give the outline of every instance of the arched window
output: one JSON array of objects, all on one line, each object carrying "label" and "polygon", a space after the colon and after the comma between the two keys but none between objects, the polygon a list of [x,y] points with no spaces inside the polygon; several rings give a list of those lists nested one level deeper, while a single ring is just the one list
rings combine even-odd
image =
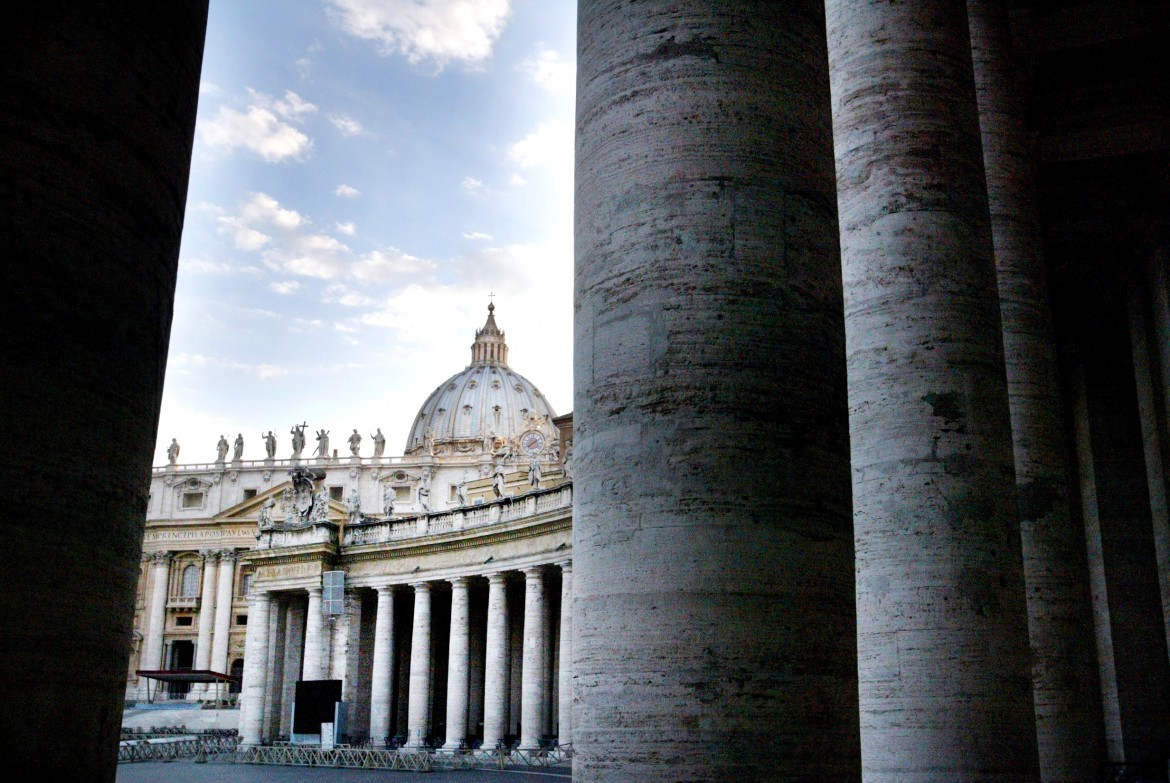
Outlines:
[{"label": "arched window", "polygon": [[192,564],[185,567],[182,572],[181,585],[181,597],[197,597],[199,592],[200,573],[199,569],[196,565]]}]

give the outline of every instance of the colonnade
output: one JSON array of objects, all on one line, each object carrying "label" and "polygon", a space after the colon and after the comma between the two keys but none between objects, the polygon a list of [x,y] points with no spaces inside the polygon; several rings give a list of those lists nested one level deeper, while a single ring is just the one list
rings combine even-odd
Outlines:
[{"label": "colonnade", "polygon": [[[197,637],[195,647],[194,669],[227,673],[231,616],[232,610],[236,553],[234,549],[202,550],[202,581],[197,619]],[[145,670],[159,670],[167,668],[164,645],[170,584],[171,563],[176,553],[171,551],[156,551],[148,555],[151,573],[145,638],[138,668]],[[191,693],[197,695],[208,691],[207,686],[197,686]]]},{"label": "colonnade", "polygon": [[[379,748],[404,733],[406,750],[422,750],[441,734],[441,750],[452,751],[468,746],[474,736],[487,748],[517,736],[520,749],[532,750],[554,735],[561,746],[571,742],[572,563],[566,560],[523,568],[523,591],[509,570],[348,590],[343,614],[329,619],[321,614],[321,588],[276,592],[254,587],[249,599],[241,721],[241,742],[252,745],[291,733],[291,698],[296,680],[341,679],[351,738],[367,737]],[[559,596],[550,591],[557,570],[561,579]],[[450,602],[439,598],[449,588]]]}]

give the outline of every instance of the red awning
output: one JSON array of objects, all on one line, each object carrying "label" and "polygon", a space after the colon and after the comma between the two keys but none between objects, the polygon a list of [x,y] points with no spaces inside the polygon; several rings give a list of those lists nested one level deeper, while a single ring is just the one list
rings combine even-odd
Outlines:
[{"label": "red awning", "polygon": [[204,683],[225,682],[239,684],[241,678],[230,675],[209,670],[176,669],[178,670],[137,670],[135,675],[150,679],[166,682]]}]

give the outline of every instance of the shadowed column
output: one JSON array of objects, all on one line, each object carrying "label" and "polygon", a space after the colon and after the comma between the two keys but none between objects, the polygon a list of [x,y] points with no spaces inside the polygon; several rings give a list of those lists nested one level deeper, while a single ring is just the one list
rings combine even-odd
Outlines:
[{"label": "shadowed column", "polygon": [[858,640],[863,771],[866,782],[1036,781],[1037,754],[1014,468],[998,298],[965,4],[947,0],[899,4],[888,0],[867,4],[830,0],[826,3],[844,279],[857,564]]},{"label": "shadowed column", "polygon": [[1072,519],[1068,495],[1070,439],[1065,431],[1035,192],[1033,154],[1026,131],[1022,79],[1012,48],[1006,5],[996,0],[967,0],[971,45],[999,295],[1022,544],[1041,780],[1050,783],[1096,780],[1103,759],[1101,707],[1097,679],[1083,531]]},{"label": "shadowed column", "polygon": [[431,648],[431,587],[428,582],[414,584],[414,612],[410,664],[408,700],[408,733],[407,748],[418,750],[424,747],[429,732],[430,720]]},{"label": "shadowed column", "polygon": [[249,601],[248,622],[245,644],[244,672],[241,696],[241,709],[239,733],[241,745],[258,745],[262,742],[263,722],[267,688],[270,596],[267,592],[254,591]]},{"label": "shadowed column", "polygon": [[448,663],[445,749],[453,750],[464,746],[467,735],[469,665],[469,581],[467,577],[452,578],[452,601]]},{"label": "shadowed column", "polygon": [[574,776],[578,781],[783,780],[855,781],[858,776],[855,621],[842,311],[823,9],[821,2],[581,0],[578,7],[575,342],[573,709]]},{"label": "shadowed column", "polygon": [[[6,738],[5,773],[20,779],[110,781],[114,778],[148,489],[167,351],[207,14],[207,1],[173,4],[80,3],[47,0],[10,9],[0,39],[0,248],[8,296],[2,315],[0,395],[5,413],[0,471],[13,478],[7,498],[20,513],[6,515],[0,525],[8,557],[0,593],[0,734]],[[52,621],[29,621],[29,607]],[[77,741],[51,744],[51,737],[71,737]]]},{"label": "shadowed column", "polygon": [[544,595],[543,572],[539,566],[525,570],[525,592],[523,640],[521,728],[520,750],[538,750],[542,732],[542,718],[545,681],[544,677],[545,637]]},{"label": "shadowed column", "polygon": [[385,747],[387,738],[391,735],[390,714],[392,696],[394,635],[393,621],[394,601],[394,590],[392,586],[377,587],[377,604],[372,668],[370,738],[372,744],[377,747]]},{"label": "shadowed column", "polygon": [[489,574],[489,593],[487,615],[485,671],[484,722],[482,748],[493,749],[506,733],[508,686],[508,618],[505,574],[501,573]]}]

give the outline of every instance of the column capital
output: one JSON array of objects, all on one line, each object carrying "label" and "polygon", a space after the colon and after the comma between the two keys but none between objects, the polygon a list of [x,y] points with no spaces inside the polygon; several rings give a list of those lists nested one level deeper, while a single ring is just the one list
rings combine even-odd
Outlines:
[{"label": "column capital", "polygon": [[500,571],[489,574],[486,575],[490,583],[500,585],[504,584],[506,580],[505,572]]},{"label": "column capital", "polygon": [[567,574],[571,573],[572,569],[572,560],[570,559],[555,562],[554,565],[558,566],[561,570],[563,574]]},{"label": "column capital", "polygon": [[379,597],[392,595],[395,590],[396,585],[382,585],[374,587]]},{"label": "column capital", "polygon": [[431,590],[431,581],[421,581],[410,584],[416,593],[429,593]]},{"label": "column capital", "polygon": [[542,581],[544,573],[544,566],[532,566],[523,570],[527,581]]},{"label": "column capital", "polygon": [[161,565],[168,565],[174,554],[174,552],[164,550],[151,553],[149,557],[152,564],[157,567]]},{"label": "column capital", "polygon": [[459,576],[457,577],[453,577],[448,580],[451,583],[452,587],[460,587],[466,589],[471,578],[467,576]]},{"label": "column capital", "polygon": [[305,589],[310,596],[315,596],[319,597],[322,595],[323,589],[321,586],[312,586]]},{"label": "column capital", "polygon": [[231,563],[237,560],[238,556],[236,550],[228,548],[229,549],[222,549],[218,551],[218,556],[221,562]]},{"label": "column capital", "polygon": [[216,561],[218,558],[218,551],[213,549],[208,548],[206,549],[200,549],[198,553],[205,561]]}]

